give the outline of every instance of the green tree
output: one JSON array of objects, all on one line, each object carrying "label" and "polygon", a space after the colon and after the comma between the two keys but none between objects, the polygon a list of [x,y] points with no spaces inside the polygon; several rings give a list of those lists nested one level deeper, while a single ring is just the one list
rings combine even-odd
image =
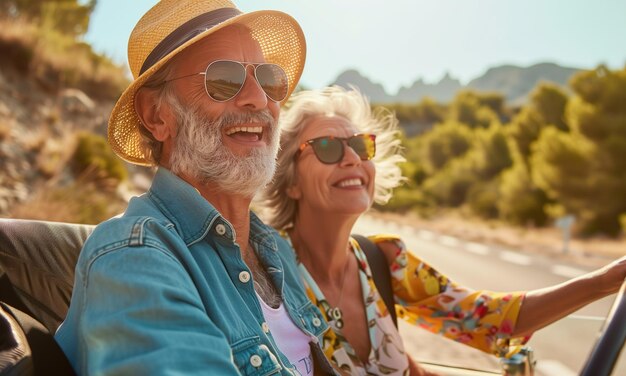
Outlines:
[{"label": "green tree", "polygon": [[466,200],[468,193],[474,184],[478,181],[478,177],[474,174],[466,158],[458,158],[453,160],[444,168],[424,181],[422,187],[425,196],[433,199],[437,204],[452,207],[457,207],[462,205]]},{"label": "green tree", "polygon": [[14,17],[23,17],[37,21],[40,24],[45,28],[56,30],[65,34],[77,37],[84,35],[87,31],[91,14],[95,8],[96,4],[96,0],[81,1],[79,0],[0,0],[0,10],[7,15]]},{"label": "green tree", "polygon": [[530,106],[535,110],[542,120],[543,123],[547,125],[552,125],[562,130],[567,130],[568,128],[564,118],[565,109],[568,99],[567,94],[558,86],[554,84],[546,82],[542,82],[531,92],[530,99]]},{"label": "green tree", "polygon": [[[579,229],[584,235],[599,232],[616,235],[620,232],[619,215],[626,211],[626,175],[621,172],[616,172],[617,166],[625,160],[626,140],[613,139],[603,144],[596,143],[579,133],[566,133],[551,127],[544,130],[534,148],[531,160],[533,168],[532,173],[533,181],[553,199],[565,208],[567,212],[575,214],[579,220]],[[618,161],[613,158],[621,153],[623,158]]]},{"label": "green tree", "polygon": [[542,226],[546,224],[548,217],[544,209],[545,205],[549,202],[548,198],[545,192],[533,184],[527,164],[520,158],[516,158],[512,167],[506,170],[501,174],[501,178],[499,186],[499,200],[497,204],[499,214],[501,218],[511,223],[518,225],[527,225]]},{"label": "green tree", "polygon": [[518,152],[526,161],[529,157],[532,143],[536,141],[542,129],[550,125],[554,126],[562,130],[569,130],[565,120],[565,109],[568,99],[566,93],[557,86],[549,83],[540,83],[533,91],[530,96],[530,100],[512,120],[507,129],[507,133],[512,140]]},{"label": "green tree", "polygon": [[428,124],[433,125],[444,120],[446,112],[446,106],[437,102],[433,99],[425,96],[421,101],[414,104],[398,103],[385,105],[389,110],[393,111],[401,124],[408,123]]},{"label": "green tree", "polygon": [[510,167],[512,163],[512,157],[504,130],[498,123],[495,123],[487,129],[475,129],[473,145],[471,149],[464,158],[471,174],[476,177],[474,184],[469,188],[466,200],[469,207],[475,214],[485,218],[493,218],[497,217],[499,212],[497,204],[499,200],[498,186],[501,172]]},{"label": "green tree", "polygon": [[428,97],[424,97],[417,105],[417,115],[422,122],[429,124],[435,124],[444,121],[446,112],[447,110],[446,106],[437,102],[432,98]]},{"label": "green tree", "polygon": [[597,142],[601,143],[609,139],[618,138],[626,138],[626,99],[626,68],[619,71],[610,71],[602,66],[593,71],[583,72],[573,77],[570,83],[576,91],[577,95],[566,108],[566,118],[574,130]]},{"label": "green tree", "polygon": [[499,211],[498,202],[500,201],[500,197],[498,189],[500,179],[496,178],[489,181],[476,181],[469,190],[467,196],[467,203],[471,211],[475,214],[483,218],[491,219],[499,217]]},{"label": "green tree", "polygon": [[581,72],[573,76],[570,80],[570,85],[576,93],[579,98],[583,101],[597,107],[600,111],[608,113],[622,113],[625,111],[626,95],[624,88],[626,77],[626,68],[621,70],[613,71],[609,70],[606,66],[601,65],[594,70]]},{"label": "green tree", "polygon": [[472,171],[484,181],[488,181],[494,178],[512,165],[512,156],[503,126],[496,123],[487,129],[479,129],[475,130],[474,139],[471,151],[467,155]]},{"label": "green tree", "polygon": [[530,156],[531,150],[531,146],[538,138],[541,131],[545,125],[542,118],[534,109],[529,106],[525,106],[521,110],[513,119],[506,129],[507,135],[511,139],[516,150],[525,160]]},{"label": "green tree", "polygon": [[479,93],[471,91],[461,91],[455,97],[450,105],[447,119],[465,124],[473,128],[479,128],[477,127],[487,128],[495,122],[499,122],[503,116],[504,102],[502,95],[494,93]]},{"label": "green tree", "polygon": [[128,178],[128,172],[124,164],[114,153],[107,142],[105,138],[99,135],[85,132],[82,132],[77,135],[77,145],[72,158],[72,165],[75,175],[83,179],[90,180],[96,182],[101,186],[106,187],[117,187],[120,183]]},{"label": "green tree", "polygon": [[553,127],[549,127],[543,130],[537,143],[533,148],[532,166],[535,172],[533,178],[535,182],[553,196],[558,196],[560,192],[567,192],[570,196],[584,199],[591,188],[590,182],[587,178],[592,174],[592,158],[595,152],[594,145],[587,139],[578,134],[572,134],[561,131]]},{"label": "green tree", "polygon": [[472,130],[466,126],[457,122],[447,122],[436,126],[429,132],[420,137],[420,152],[419,159],[427,174],[432,175],[436,173],[445,166],[448,162],[465,154],[470,147],[472,142]]},{"label": "green tree", "polygon": [[436,124],[443,122],[446,116],[447,110],[446,105],[439,103],[428,97],[424,97],[421,101],[413,104],[401,103],[385,104],[385,107],[395,113],[401,127],[410,135],[418,135],[429,131]]}]

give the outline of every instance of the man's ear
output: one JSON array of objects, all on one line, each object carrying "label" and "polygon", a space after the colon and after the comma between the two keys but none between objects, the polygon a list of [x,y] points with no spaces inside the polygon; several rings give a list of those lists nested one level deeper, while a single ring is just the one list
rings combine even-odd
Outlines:
[{"label": "man's ear", "polygon": [[135,109],[143,124],[152,134],[157,141],[163,142],[170,138],[174,138],[176,135],[175,117],[172,112],[170,107],[165,103],[159,107],[157,106],[159,91],[148,88],[140,88],[136,94],[134,103]]}]

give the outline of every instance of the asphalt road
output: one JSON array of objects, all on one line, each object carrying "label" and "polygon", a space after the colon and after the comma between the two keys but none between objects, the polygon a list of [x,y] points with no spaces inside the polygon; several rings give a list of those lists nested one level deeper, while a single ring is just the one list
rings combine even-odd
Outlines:
[{"label": "asphalt road", "polygon": [[[588,268],[564,263],[536,255],[525,254],[512,249],[503,249],[465,241],[455,238],[369,217],[362,217],[356,225],[355,232],[367,235],[385,232],[400,235],[409,249],[457,283],[476,289],[499,291],[527,290],[550,286],[587,272]],[[605,317],[611,306],[614,296],[610,296],[581,309],[569,317],[535,333],[528,344],[534,349],[538,373],[542,375],[568,376],[578,374],[592,348]],[[487,368],[498,369],[498,363],[496,359],[448,340],[441,341],[423,330],[405,325],[400,326],[407,350],[417,359],[424,360],[441,361],[483,369]],[[626,360],[621,360],[613,375],[626,375]]]}]

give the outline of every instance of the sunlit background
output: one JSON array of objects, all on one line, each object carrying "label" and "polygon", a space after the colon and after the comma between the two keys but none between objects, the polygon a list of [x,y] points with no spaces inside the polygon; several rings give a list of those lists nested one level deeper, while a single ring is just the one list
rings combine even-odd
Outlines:
[{"label": "sunlit background", "polygon": [[[356,86],[371,99],[373,108],[394,113],[399,121],[407,162],[401,166],[407,179],[387,205],[377,207],[357,231],[386,230],[402,234],[411,247],[460,283],[487,289],[528,289],[559,283],[626,253],[626,2],[622,0],[588,1],[418,0],[390,1],[358,0],[245,0],[237,3],[242,10],[277,9],[290,14],[302,25],[308,44],[307,61],[299,89],[316,89],[332,84]],[[106,141],[107,121],[113,105],[130,80],[125,55],[128,37],[136,21],[157,1],[151,0],[0,0],[0,216],[95,224],[122,212],[129,198],[146,190],[153,170],[124,163],[112,153]],[[532,343],[545,367],[556,364],[556,371],[540,373],[564,376],[580,369],[600,321],[556,325],[534,336]],[[406,348],[416,354],[436,352],[409,336]],[[610,304],[604,301],[581,312],[586,315],[605,316]]]},{"label": "sunlit background", "polygon": [[[394,94],[401,86],[409,86],[421,78],[430,83],[437,82],[447,73],[465,83],[484,74],[488,68],[506,64],[525,66],[543,62],[551,62],[573,68],[592,68],[602,63],[612,68],[622,68],[626,62],[626,21],[626,2],[619,0],[596,1],[586,0],[573,0],[568,2],[535,0],[523,1],[479,0],[391,0],[382,2],[374,0],[244,0],[236,3],[242,10],[277,9],[292,15],[301,25],[307,38],[308,52],[306,67],[302,80],[303,85],[310,88],[318,88],[332,83],[344,70],[355,69],[374,82],[382,84],[389,94]],[[104,52],[119,62],[126,62],[126,42],[135,23],[145,11],[155,4],[156,0],[107,0],[98,2],[85,38],[98,51]]]}]

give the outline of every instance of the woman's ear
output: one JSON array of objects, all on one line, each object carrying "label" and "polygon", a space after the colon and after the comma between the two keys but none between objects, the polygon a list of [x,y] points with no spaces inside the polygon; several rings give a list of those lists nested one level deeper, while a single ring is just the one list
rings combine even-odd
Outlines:
[{"label": "woman's ear", "polygon": [[157,107],[159,91],[147,88],[140,88],[136,94],[134,103],[136,112],[140,118],[142,123],[150,132],[157,141],[163,142],[170,138],[176,137],[176,122],[170,107],[167,102]]},{"label": "woman's ear", "polygon": [[286,189],[286,193],[288,197],[294,200],[298,200],[302,198],[302,193],[298,184],[296,183]]}]

